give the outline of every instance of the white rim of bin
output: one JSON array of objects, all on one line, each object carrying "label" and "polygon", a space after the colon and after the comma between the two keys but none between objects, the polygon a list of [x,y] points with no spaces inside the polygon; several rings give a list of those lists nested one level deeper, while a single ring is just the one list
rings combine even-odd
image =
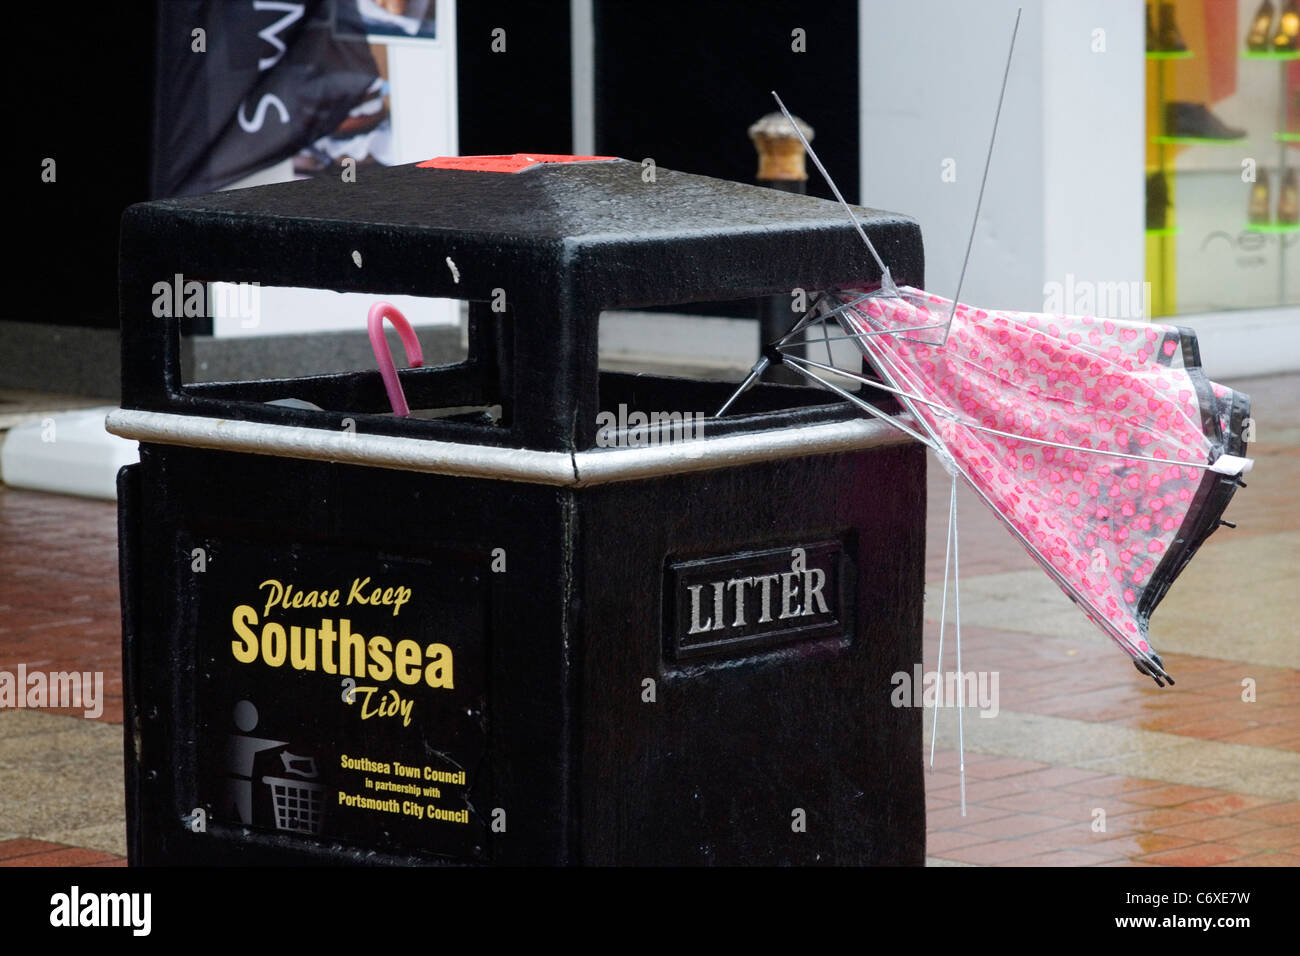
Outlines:
[{"label": "white rim of bin", "polygon": [[710,470],[793,457],[834,453],[912,443],[911,439],[885,421],[863,419],[766,430],[653,445],[581,451],[573,453],[508,448],[339,431],[119,408],[107,416],[106,429],[113,434],[142,442],[360,465],[388,469],[569,487],[582,487],[668,475]]}]

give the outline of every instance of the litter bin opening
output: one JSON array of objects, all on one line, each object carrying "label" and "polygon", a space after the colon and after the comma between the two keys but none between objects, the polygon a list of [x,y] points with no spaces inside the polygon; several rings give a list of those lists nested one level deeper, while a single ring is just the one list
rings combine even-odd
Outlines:
[{"label": "litter bin opening", "polygon": [[[357,368],[315,375],[182,383],[175,398],[219,402],[223,417],[279,425],[515,447],[531,445],[528,436],[515,430],[515,410],[522,404],[554,401],[554,394],[535,394],[517,383],[515,366],[525,348],[517,339],[514,313],[489,301],[468,301],[467,348],[459,352],[464,360],[432,364],[446,354],[427,350],[425,367],[409,368],[391,328],[385,327],[401,387],[410,410],[409,417],[396,417],[380,372],[369,354],[351,362]],[[741,374],[716,373],[716,379],[598,368],[593,419],[580,414],[575,444],[578,449],[643,445],[844,420],[862,414],[849,403],[822,388],[761,382],[741,396],[721,419],[713,417],[732,393]],[[900,410],[891,395],[845,379],[842,387],[892,414]],[[566,375],[581,389],[581,362],[575,357],[573,367],[556,371],[555,386],[559,390]],[[689,315],[684,326],[664,333],[679,338],[707,319]],[[574,390],[569,393],[580,408],[594,406]],[[365,301],[381,302],[392,296],[365,294]],[[365,314],[357,315],[357,331],[365,329]],[[327,368],[340,366],[332,357],[321,361]],[[416,336],[431,339],[426,325]],[[661,317],[651,314],[645,321],[655,325]]]},{"label": "litter bin opening", "polygon": [[[270,341],[269,347],[293,348],[320,353],[321,374],[288,376],[266,375],[267,361],[252,362],[253,374],[265,377],[215,381],[185,381],[174,387],[167,405],[193,415],[199,407],[219,404],[224,418],[334,431],[341,430],[488,444],[508,444],[512,404],[510,367],[512,316],[509,309],[493,308],[494,303],[366,293],[349,295],[358,302],[348,357],[327,350],[337,343],[336,333],[323,333],[323,342],[296,336]],[[398,418],[369,342],[357,350],[357,334],[366,335],[368,306],[393,299],[403,301],[414,322],[417,313],[408,303],[469,307],[467,343],[455,332],[455,347],[448,346],[448,324],[423,324],[414,328],[424,356],[424,367],[410,367],[399,337],[389,321],[382,326],[410,414]],[[328,291],[313,288],[297,290],[309,293]]]},{"label": "litter bin opening", "polygon": [[[724,417],[714,417],[730,399],[756,359],[760,323],[716,316],[614,308],[601,313],[599,326],[601,364],[594,444],[597,448],[668,444],[679,441],[776,428],[825,423],[863,415],[860,409],[825,388],[772,380],[770,374],[735,398]],[[862,361],[855,344],[840,337],[823,341],[811,335],[803,347],[841,369]],[[853,379],[828,373],[839,389],[892,415],[902,411],[892,394]],[[738,299],[754,313],[765,298]],[[803,294],[807,302],[816,303],[820,297],[816,292]],[[662,307],[678,310],[697,304],[689,302]],[[639,363],[655,371],[633,371]],[[790,325],[800,317],[792,311]],[[697,303],[707,307],[720,303]]]}]

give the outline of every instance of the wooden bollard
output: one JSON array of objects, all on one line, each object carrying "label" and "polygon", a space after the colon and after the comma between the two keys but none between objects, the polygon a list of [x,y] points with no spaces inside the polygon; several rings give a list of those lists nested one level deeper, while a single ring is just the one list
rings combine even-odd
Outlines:
[{"label": "wooden bollard", "polygon": [[[757,184],[804,195],[807,189],[806,152],[794,128],[781,112],[773,112],[764,116],[747,129],[758,155]],[[759,349],[775,341],[787,332],[797,318],[791,310],[790,295],[766,297],[758,302]],[[765,373],[769,381],[793,384],[805,384],[801,375],[787,367],[775,364]],[[796,116],[800,131],[810,143],[813,139],[814,129]],[[791,350],[800,355],[804,354],[803,346]]]},{"label": "wooden bollard", "polygon": [[[808,176],[806,169],[806,152],[794,129],[781,113],[773,112],[766,115],[749,127],[748,134],[758,153],[759,163],[756,178],[759,184],[798,193],[805,193]],[[795,116],[795,121],[806,139],[811,142],[815,134],[813,128]]]}]

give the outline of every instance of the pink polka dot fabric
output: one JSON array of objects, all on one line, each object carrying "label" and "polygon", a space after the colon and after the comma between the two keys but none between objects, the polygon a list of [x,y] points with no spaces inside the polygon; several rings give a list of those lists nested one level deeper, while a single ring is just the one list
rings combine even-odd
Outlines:
[{"label": "pink polka dot fabric", "polygon": [[[920,399],[910,406],[945,446],[960,471],[1064,589],[1111,638],[1138,661],[1152,660],[1146,624],[1151,610],[1202,540],[1215,528],[1237,482],[1201,468],[1225,453],[1245,455],[1240,422],[1249,411],[1249,398],[1208,381],[1200,368],[1193,334],[1175,327],[1101,318],[979,309],[959,304],[945,343],[942,329],[858,337],[855,341],[886,383]],[[903,331],[947,322],[953,302],[911,287],[899,297],[871,297],[842,312],[840,320],[849,333]]]}]

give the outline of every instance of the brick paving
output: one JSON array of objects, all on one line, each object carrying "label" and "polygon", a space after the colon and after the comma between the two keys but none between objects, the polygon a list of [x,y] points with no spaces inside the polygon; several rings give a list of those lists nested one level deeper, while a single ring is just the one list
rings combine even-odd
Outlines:
[{"label": "brick paving", "polygon": [[[1028,728],[1077,727],[1081,747],[1098,734],[1139,751],[1153,741],[1178,759],[1148,760],[1162,772],[1152,777],[1109,772],[1095,750],[1079,753],[1070,766],[1025,758],[1058,750],[1047,741],[988,731],[1010,716],[1005,713],[985,722],[966,710],[967,814],[960,816],[956,750],[941,748],[927,777],[928,853],[932,862],[1008,866],[1294,866],[1300,863],[1300,766],[1291,755],[1300,753],[1300,668],[1253,661],[1252,656],[1297,661],[1294,613],[1300,606],[1292,587],[1273,588],[1262,596],[1264,629],[1232,626],[1240,610],[1183,582],[1199,567],[1212,563],[1229,593],[1270,569],[1249,553],[1238,566],[1226,557],[1229,548],[1248,549],[1268,537],[1281,538],[1293,568],[1300,517],[1293,490],[1300,479],[1300,446],[1296,432],[1300,377],[1278,377],[1241,383],[1254,397],[1261,441],[1250,449],[1258,464],[1227,514],[1240,527],[1213,535],[1153,617],[1153,633],[1177,685],[1163,690],[1139,675],[1107,640],[1077,633],[1034,633],[1034,625],[1017,620],[1015,594],[1004,595],[1008,609],[971,625],[963,607],[963,667],[999,673],[999,706]],[[985,581],[1015,581],[1036,566],[1019,545],[978,502],[960,496],[963,587]],[[942,581],[948,478],[939,468],[931,468],[927,577],[931,595]],[[1215,656],[1179,652],[1181,633],[1161,632],[1162,615],[1173,616],[1184,631],[1193,606],[1201,615],[1201,630],[1224,620],[1225,641],[1197,643]],[[934,669],[937,656],[937,624],[927,620],[926,669]],[[940,709],[941,743],[953,742],[956,711]],[[1267,638],[1249,645],[1232,642],[1242,633]],[[979,752],[990,737],[1001,754]],[[954,667],[949,631],[945,668]],[[1243,700],[1246,679],[1251,681],[1253,700]],[[1130,765],[1144,767],[1140,752]]]},{"label": "brick paving", "polygon": [[[933,864],[1021,866],[1300,866],[1300,666],[1295,665],[1294,588],[1263,588],[1246,613],[1252,620],[1217,644],[1184,622],[1237,616],[1208,585],[1176,585],[1154,618],[1166,613],[1177,624],[1160,645],[1177,687],[1162,690],[1134,671],[1124,655],[1100,635],[1079,634],[1072,617],[1031,619],[1054,589],[1007,531],[971,498],[961,500],[962,588],[1003,602],[963,605],[963,666],[999,675],[999,714],[988,721],[966,711],[966,816],[961,815],[954,709],[939,709],[939,743],[933,771],[927,774],[928,856]],[[105,678],[105,713],[92,723],[73,710],[45,710],[35,718],[71,732],[87,723],[121,724],[122,704],[115,508],[107,503],[0,488],[0,669],[102,670]],[[1300,518],[1293,491],[1300,481],[1299,376],[1237,383],[1254,395],[1260,429],[1256,471],[1229,511],[1240,529],[1216,533],[1187,573],[1206,563],[1229,594],[1268,574],[1293,573]],[[14,832],[24,807],[47,800],[44,792],[19,792],[3,779],[16,764],[10,735],[33,732],[0,710],[0,866],[121,865],[125,825],[110,811],[85,822],[88,846],[77,845],[76,834],[54,840],[55,825]],[[932,598],[942,580],[947,487],[945,474],[936,467],[930,473],[928,578]],[[937,661],[937,622],[927,621],[926,670]],[[86,787],[121,791],[120,759],[118,775],[88,782]],[[1280,571],[1258,556],[1280,555],[1291,558]],[[1245,680],[1250,680],[1255,699],[1244,700]]]},{"label": "brick paving", "polygon": [[967,817],[960,817],[954,750],[938,753],[927,796],[929,819],[928,853],[933,857],[971,864],[1026,866],[1051,865],[1092,865],[1127,862],[1185,866],[1227,864],[1277,866],[1300,865],[1300,801],[1261,798],[1225,790],[1165,784],[1161,781],[1088,772],[1060,775],[1061,768],[967,752]]},{"label": "brick paving", "polygon": [[[104,721],[122,723],[121,627],[115,506],[111,503],[0,487],[0,670],[14,671],[22,663],[30,671],[102,671],[104,676]],[[44,712],[80,716],[81,710],[55,708]]]},{"label": "brick paving", "polygon": [[0,867],[40,866],[45,867],[80,866],[126,866],[126,861],[124,857],[98,851],[23,838],[0,841]]}]

